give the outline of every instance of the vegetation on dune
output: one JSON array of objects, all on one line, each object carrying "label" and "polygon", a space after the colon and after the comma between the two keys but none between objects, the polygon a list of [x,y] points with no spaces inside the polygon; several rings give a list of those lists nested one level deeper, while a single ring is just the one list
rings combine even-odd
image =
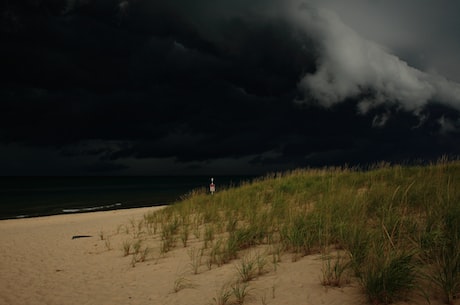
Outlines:
[{"label": "vegetation on dune", "polygon": [[[177,240],[182,240],[181,246],[187,247],[192,231],[195,239],[202,242],[202,249],[189,249],[194,274],[198,273],[202,257],[209,269],[241,257],[242,250],[264,245],[269,250],[265,256],[258,255],[256,259],[243,259],[237,269],[240,278],[237,292],[245,292],[249,281],[263,272],[256,272],[257,259],[263,263],[263,269],[267,269],[267,263],[272,261],[275,272],[282,253],[290,253],[293,261],[312,253],[322,254],[324,259],[322,284],[340,286],[347,282],[347,278],[357,278],[371,304],[389,304],[407,298],[416,293],[423,294],[428,299],[441,294],[446,303],[452,304],[460,292],[460,162],[441,160],[436,163],[423,166],[406,166],[382,164],[366,171],[349,168],[306,169],[271,175],[244,184],[238,187],[219,191],[211,196],[204,190],[193,191],[181,201],[162,210],[146,214],[142,222],[148,234],[160,234],[162,245],[161,252],[165,253],[178,246]],[[231,295],[229,294],[215,302],[223,305]],[[133,235],[140,235],[140,228],[132,225]],[[126,243],[124,251],[125,256],[131,252]],[[240,293],[239,301],[245,300]]]}]

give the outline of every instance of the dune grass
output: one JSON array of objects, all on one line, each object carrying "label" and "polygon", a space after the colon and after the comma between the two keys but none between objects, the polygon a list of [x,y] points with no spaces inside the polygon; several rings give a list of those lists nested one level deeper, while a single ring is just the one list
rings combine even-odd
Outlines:
[{"label": "dune grass", "polygon": [[[346,272],[357,279],[372,304],[389,304],[408,297],[423,290],[429,296],[442,294],[446,303],[452,303],[460,294],[460,162],[443,160],[424,166],[408,166],[381,164],[365,171],[350,168],[300,169],[285,173],[277,173],[242,184],[238,187],[221,190],[211,196],[204,190],[195,190],[179,202],[159,211],[146,214],[141,224],[132,222],[130,229],[134,237],[149,235],[158,235],[162,242],[161,252],[165,253],[177,247],[176,240],[180,238],[185,248],[190,238],[189,232],[193,232],[194,238],[202,242],[203,248],[201,255],[208,256],[207,263],[209,270],[214,265],[220,266],[241,257],[243,251],[253,247],[264,246],[271,250],[270,259],[259,256],[260,263],[272,260],[275,272],[282,252],[291,255],[293,262],[312,253],[322,254],[324,258],[329,258],[323,265],[323,284],[334,286],[343,285],[342,276]],[[242,278],[246,279],[256,267],[252,266],[251,272],[246,272],[250,264],[257,262],[243,260],[238,270]],[[225,303],[228,291],[214,301],[218,304]],[[129,253],[126,245],[124,253]],[[331,258],[335,252],[335,261]]]}]

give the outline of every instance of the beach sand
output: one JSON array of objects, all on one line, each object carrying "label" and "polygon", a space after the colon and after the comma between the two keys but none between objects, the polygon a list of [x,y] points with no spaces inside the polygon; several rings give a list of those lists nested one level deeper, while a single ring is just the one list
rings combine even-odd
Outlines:
[{"label": "beach sand", "polygon": [[[217,304],[215,300],[222,288],[235,282],[238,277],[238,259],[220,267],[213,265],[210,270],[203,261],[196,274],[192,273],[190,250],[201,248],[201,243],[191,234],[189,244],[185,249],[179,241],[174,250],[160,255],[160,237],[150,238],[149,243],[150,251],[146,261],[133,263],[133,255],[123,256],[123,242],[134,240],[134,231],[126,232],[133,222],[140,221],[145,213],[161,207],[146,208],[22,219],[0,221],[0,304],[17,305],[69,305],[164,304]],[[367,304],[366,299],[359,284],[352,281],[340,288],[326,288],[321,285],[322,263],[319,255],[305,256],[293,262],[290,254],[285,254],[276,266],[268,261],[265,273],[248,282],[248,295],[243,304],[337,304],[346,305]],[[241,253],[242,257],[264,252],[260,249],[251,249],[252,253]],[[72,238],[77,235],[88,235],[92,237]]]}]

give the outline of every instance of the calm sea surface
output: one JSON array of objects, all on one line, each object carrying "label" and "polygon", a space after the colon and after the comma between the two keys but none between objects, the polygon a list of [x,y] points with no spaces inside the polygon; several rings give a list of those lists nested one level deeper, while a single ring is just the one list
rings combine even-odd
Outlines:
[{"label": "calm sea surface", "polygon": [[[71,213],[80,213],[93,211],[131,208],[170,204],[178,200],[183,196],[195,189],[209,187],[210,177],[200,176],[167,176],[165,177],[0,177],[0,219],[31,217]],[[242,182],[253,180],[251,176],[223,176],[214,178],[217,189],[225,187],[238,185]]]}]

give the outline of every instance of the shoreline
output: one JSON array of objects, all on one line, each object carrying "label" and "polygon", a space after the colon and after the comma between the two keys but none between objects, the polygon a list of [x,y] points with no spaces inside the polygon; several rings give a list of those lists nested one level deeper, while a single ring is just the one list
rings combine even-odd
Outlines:
[{"label": "shoreline", "polygon": [[[31,224],[34,223],[38,224],[42,223],[53,224],[63,223],[67,221],[74,223],[81,221],[85,222],[88,221],[93,221],[99,218],[103,220],[114,217],[118,220],[123,219],[125,223],[127,219],[124,219],[127,216],[142,216],[146,212],[167,207],[169,204],[162,204],[143,207],[132,207],[115,209],[90,211],[72,212],[48,215],[32,216],[28,216],[13,218],[0,219],[0,226],[5,223],[18,223],[22,222]],[[114,222],[112,220],[108,223]]]},{"label": "shoreline", "polygon": [[[172,204],[178,201],[184,196],[195,190],[207,187],[209,179],[207,176],[149,176],[133,177],[129,176],[115,177],[0,177],[1,184],[0,191],[2,198],[2,203],[0,207],[0,220],[36,217],[65,214],[71,212],[108,211],[121,208],[133,208]],[[217,176],[219,189],[249,181],[253,176],[240,175],[242,176]]]},{"label": "shoreline", "polygon": [[55,216],[66,215],[75,215],[102,212],[120,211],[127,210],[149,208],[160,207],[164,207],[170,205],[174,203],[174,201],[168,202],[170,203],[165,202],[157,203],[159,204],[147,205],[148,204],[137,206],[125,206],[121,203],[117,203],[92,207],[78,208],[65,208],[61,209],[59,213],[45,213],[33,215],[24,214],[26,215],[8,216],[4,216],[0,217],[0,221],[9,220],[31,219],[38,218]]}]

